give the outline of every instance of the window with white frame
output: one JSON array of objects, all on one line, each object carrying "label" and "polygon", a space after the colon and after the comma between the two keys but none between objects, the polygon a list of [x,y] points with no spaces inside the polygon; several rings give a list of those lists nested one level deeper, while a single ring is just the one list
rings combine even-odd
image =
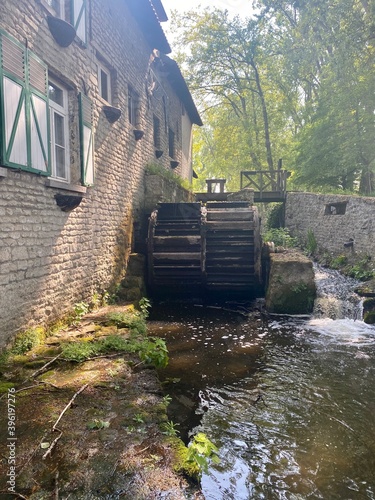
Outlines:
[{"label": "window with white frame", "polygon": [[64,4],[63,0],[44,0],[47,5],[56,16],[62,19],[64,19],[65,15],[64,8]]},{"label": "window with white frame", "polygon": [[102,65],[98,65],[98,79],[99,95],[106,101],[111,104],[112,100],[111,93],[111,78],[110,71]]},{"label": "window with white frame", "polygon": [[51,155],[52,177],[64,181],[69,181],[69,144],[68,121],[68,95],[66,90],[62,86],[49,80],[49,95],[50,117],[50,127]]}]

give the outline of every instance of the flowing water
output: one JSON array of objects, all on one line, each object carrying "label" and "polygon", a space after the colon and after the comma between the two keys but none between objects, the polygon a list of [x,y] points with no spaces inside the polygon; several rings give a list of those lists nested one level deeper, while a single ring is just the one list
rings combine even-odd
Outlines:
[{"label": "flowing water", "polygon": [[183,439],[201,430],[218,446],[221,461],[202,474],[202,491],[207,500],[283,499],[375,499],[375,327],[362,323],[360,299],[352,292],[356,283],[334,272],[317,267],[315,271],[319,293],[313,318],[279,317],[266,318],[256,310],[244,315],[213,308],[201,307],[169,309],[158,308],[151,324],[152,333],[165,337],[169,346],[171,359],[169,367],[160,374],[165,383],[166,390],[173,398],[170,408],[170,419],[179,426]]}]

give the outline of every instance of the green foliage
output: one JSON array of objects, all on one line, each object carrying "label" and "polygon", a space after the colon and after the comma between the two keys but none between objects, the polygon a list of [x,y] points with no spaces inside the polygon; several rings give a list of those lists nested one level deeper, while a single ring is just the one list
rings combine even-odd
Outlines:
[{"label": "green foliage", "polygon": [[62,345],[62,358],[71,361],[78,362],[82,362],[90,358],[100,354],[100,348],[98,343],[90,342],[78,341],[80,342],[72,342],[66,343]]},{"label": "green foliage", "polygon": [[371,257],[365,256],[354,264],[354,265],[346,269],[346,274],[352,277],[361,281],[366,281],[371,279],[375,277],[375,271],[371,265]]},{"label": "green foliage", "polygon": [[190,462],[196,463],[201,471],[207,472],[208,468],[210,462],[217,464],[221,462],[218,456],[218,450],[216,446],[212,443],[204,433],[198,433],[193,439],[188,448],[187,461]]},{"label": "green foliage", "polygon": [[13,388],[15,384],[11,382],[8,382],[0,380],[0,394],[8,393],[9,389],[11,389]]},{"label": "green foliage", "polygon": [[298,283],[291,288],[292,292],[296,294],[299,294],[307,292],[308,288],[306,284],[306,283],[301,282],[299,283]]},{"label": "green foliage", "polygon": [[347,256],[343,255],[338,255],[330,260],[329,265],[331,268],[335,269],[339,269],[346,265],[348,263],[348,259]]},{"label": "green foliage", "polygon": [[132,342],[125,338],[120,335],[114,335],[110,335],[98,341],[97,343],[99,347],[99,351],[103,354],[113,352],[135,352],[135,347],[132,347]]},{"label": "green foliage", "polygon": [[168,436],[175,437],[179,434],[179,430],[176,428],[179,424],[172,421],[167,421],[169,422],[165,422],[161,425],[163,433]]},{"label": "green foliage", "polygon": [[76,303],[74,307],[74,321],[78,321],[81,320],[84,315],[88,313],[90,309],[90,305],[88,303],[81,301],[83,302]]},{"label": "green foliage", "polygon": [[150,300],[148,298],[144,297],[143,296],[140,300],[138,305],[141,312],[143,318],[146,319],[147,319],[149,315],[149,311],[152,305]]},{"label": "green foliage", "polygon": [[184,179],[180,176],[176,174],[171,170],[166,169],[164,166],[157,164],[148,164],[145,169],[145,173],[151,175],[157,175],[187,190],[191,190],[191,186],[188,180]]},{"label": "green foliage", "polygon": [[107,318],[109,325],[115,325],[119,328],[129,328],[133,332],[143,335],[147,332],[147,328],[144,316],[141,314],[124,312],[115,312],[107,314]]},{"label": "green foliage", "polygon": [[282,203],[277,203],[279,204],[274,204],[267,214],[267,221],[266,225],[268,229],[277,229],[282,228],[282,224],[284,212],[284,207]]},{"label": "green foliage", "polygon": [[159,338],[149,338],[144,336],[138,337],[126,338],[120,335],[111,335],[95,341],[84,341],[70,342],[62,344],[62,358],[70,361],[81,362],[99,355],[103,355],[114,352],[134,353],[138,353],[141,361],[147,364],[155,366],[157,368],[163,368],[167,366],[169,358],[165,341]]},{"label": "green foliage", "polygon": [[271,241],[277,246],[287,247],[288,248],[297,246],[298,242],[297,239],[292,237],[289,232],[288,228],[273,228],[275,229],[270,229],[265,232],[262,237],[264,241]]},{"label": "green foliage", "polygon": [[163,402],[165,406],[167,406],[171,403],[172,399],[168,394],[163,397]]},{"label": "green foliage", "polygon": [[165,368],[167,365],[169,360],[168,351],[165,341],[162,339],[153,337],[146,340],[142,343],[141,348],[139,352],[139,356],[142,361],[146,363],[154,366],[159,369]]},{"label": "green foliage", "polygon": [[309,254],[310,255],[314,255],[318,247],[316,238],[314,232],[310,229],[308,229],[307,233],[307,237],[306,248]]},{"label": "green foliage", "polygon": [[33,348],[43,344],[46,337],[46,333],[44,328],[40,327],[36,327],[25,331],[18,334],[15,338],[12,346],[9,353],[16,355],[24,354]]},{"label": "green foliage", "polygon": [[259,15],[250,18],[231,18],[227,11],[216,8],[202,10],[195,9],[174,19],[175,44],[181,53],[180,60],[185,63],[184,72],[196,101],[201,104],[201,113],[205,126],[195,129],[193,149],[194,169],[200,177],[193,182],[196,190],[205,191],[205,178],[226,178],[228,191],[238,189],[240,170],[268,169],[274,166],[274,159],[283,158],[285,164],[292,173],[287,185],[320,191],[358,192],[368,196],[375,193],[375,163],[373,151],[374,119],[373,97],[375,92],[373,27],[374,23],[373,2],[346,0],[331,2],[320,0],[300,2],[257,0],[255,6]]},{"label": "green foliage", "polygon": [[93,419],[95,420],[91,421],[87,424],[87,428],[90,430],[99,430],[104,429],[109,427],[110,423],[111,422],[101,420],[99,419]]},{"label": "green foliage", "polygon": [[143,424],[144,422],[144,418],[142,414],[137,414],[133,417],[133,421],[139,424]]}]

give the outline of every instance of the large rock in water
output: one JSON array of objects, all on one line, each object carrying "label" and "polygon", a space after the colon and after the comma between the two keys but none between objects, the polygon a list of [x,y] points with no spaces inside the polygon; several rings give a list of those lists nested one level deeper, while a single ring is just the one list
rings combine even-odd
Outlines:
[{"label": "large rock in water", "polygon": [[370,324],[375,324],[375,278],[369,281],[362,284],[354,290],[357,294],[366,298],[363,303],[363,319],[365,323]]},{"label": "large rock in water", "polygon": [[314,277],[313,262],[304,255],[298,252],[292,252],[278,253],[270,254],[270,265],[269,280],[266,295],[266,308],[268,312],[283,314],[308,314],[312,312],[316,293],[316,287]]}]

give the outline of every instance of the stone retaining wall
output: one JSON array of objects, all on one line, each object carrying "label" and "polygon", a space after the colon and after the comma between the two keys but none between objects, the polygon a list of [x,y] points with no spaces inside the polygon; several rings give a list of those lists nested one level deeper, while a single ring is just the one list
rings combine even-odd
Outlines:
[{"label": "stone retaining wall", "polygon": [[355,253],[370,256],[375,260],[375,198],[340,195],[328,195],[294,192],[288,192],[287,197],[285,215],[285,225],[290,231],[292,235],[297,236],[306,244],[309,230],[313,233],[320,250],[325,250],[335,255]]}]

